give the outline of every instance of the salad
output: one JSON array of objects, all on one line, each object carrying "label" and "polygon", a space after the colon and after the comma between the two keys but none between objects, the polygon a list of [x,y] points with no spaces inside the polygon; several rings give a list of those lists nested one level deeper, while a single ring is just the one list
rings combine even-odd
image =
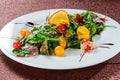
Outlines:
[{"label": "salad", "polygon": [[28,22],[29,25],[32,25],[32,30],[22,29],[19,34],[20,34],[16,39],[14,43],[13,44],[13,48],[12,52],[17,56],[24,57],[28,56],[43,55],[53,56],[54,55],[60,57],[64,56],[65,54],[65,49],[69,48],[80,49],[84,52],[82,53],[86,53],[97,48],[96,47],[95,43],[92,40],[95,35],[100,35],[101,32],[105,29],[105,25],[103,24],[107,21],[105,20],[107,19],[99,17],[98,15],[91,11],[86,11],[82,13],[72,14],[68,14],[68,12],[64,10],[59,10],[49,16],[48,15],[47,21],[44,25],[38,26],[31,22]]}]

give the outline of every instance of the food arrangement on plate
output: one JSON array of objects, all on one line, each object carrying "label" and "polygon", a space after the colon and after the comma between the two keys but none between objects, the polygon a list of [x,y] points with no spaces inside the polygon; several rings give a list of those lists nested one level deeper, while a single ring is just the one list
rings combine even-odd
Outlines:
[{"label": "food arrangement on plate", "polygon": [[[95,35],[100,35],[100,33],[104,30],[106,26],[103,24],[107,21],[105,17],[104,18],[91,11],[86,11],[81,13],[73,14],[68,14],[68,12],[64,10],[59,10],[57,11],[49,16],[48,15],[47,21],[48,22],[40,26],[38,26],[31,22],[27,22],[27,24],[32,26],[33,27],[32,30],[22,29],[19,34],[20,34],[16,39],[16,40],[13,44],[13,48],[12,52],[17,56],[24,57],[29,56],[33,56],[41,54],[50,56],[53,55],[60,57],[64,56],[65,54],[65,50],[68,48],[81,49],[82,51],[82,56],[86,53],[90,52],[90,51],[95,49],[98,48],[96,44],[92,40]],[[111,43],[107,44],[105,45],[114,45]],[[104,46],[100,46],[103,47],[104,49]]]},{"label": "food arrangement on plate", "polygon": [[90,11],[73,9],[49,9],[51,10],[46,10],[34,12],[21,16],[11,21],[2,28],[0,32],[0,47],[2,52],[11,59],[23,64],[34,67],[48,69],[73,69],[86,67],[98,64],[103,62],[113,57],[119,53],[120,49],[120,37],[118,37],[118,34],[120,34],[120,26],[118,22],[111,18],[102,14]]}]

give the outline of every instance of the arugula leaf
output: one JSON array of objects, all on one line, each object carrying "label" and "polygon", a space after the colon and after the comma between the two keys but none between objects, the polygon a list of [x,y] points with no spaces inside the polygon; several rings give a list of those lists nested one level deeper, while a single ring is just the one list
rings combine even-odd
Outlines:
[{"label": "arugula leaf", "polygon": [[70,21],[71,25],[73,28],[73,30],[76,30],[79,25],[79,23],[78,23],[73,19],[71,20]]},{"label": "arugula leaf", "polygon": [[53,39],[48,40],[48,45],[49,55],[54,55],[54,51],[55,47],[59,45],[59,39],[57,37],[57,40],[51,40]]},{"label": "arugula leaf", "polygon": [[40,27],[34,27],[32,30],[32,32],[40,30]]},{"label": "arugula leaf", "polygon": [[94,25],[91,29],[91,35],[93,35],[93,37],[96,33],[96,27]]},{"label": "arugula leaf", "polygon": [[48,45],[48,41],[46,39],[42,44],[42,46],[40,48],[40,54],[49,55]]},{"label": "arugula leaf", "polygon": [[80,49],[80,44],[82,40],[83,39],[78,40],[78,39],[71,41],[67,43],[69,45],[66,45],[70,48]]},{"label": "arugula leaf", "polygon": [[98,34],[104,30],[105,28],[106,27],[102,24],[100,24],[97,28],[97,34]]},{"label": "arugula leaf", "polygon": [[25,56],[29,54],[29,51],[26,49],[13,49],[12,52],[16,55]]},{"label": "arugula leaf", "polygon": [[25,38],[20,41],[22,46],[24,46],[26,44],[27,40],[27,38]]},{"label": "arugula leaf", "polygon": [[89,23],[93,22],[93,19],[91,15],[94,14],[92,11],[88,11],[81,13],[81,16],[85,16],[84,17],[85,22]]},{"label": "arugula leaf", "polygon": [[68,17],[70,20],[74,18],[75,15],[69,14]]},{"label": "arugula leaf", "polygon": [[75,35],[75,31],[72,26],[69,26],[67,30],[70,34],[71,36],[71,37]]}]

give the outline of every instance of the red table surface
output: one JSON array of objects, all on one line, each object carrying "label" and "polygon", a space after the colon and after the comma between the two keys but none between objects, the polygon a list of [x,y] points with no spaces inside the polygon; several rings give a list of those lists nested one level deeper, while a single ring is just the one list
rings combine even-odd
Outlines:
[{"label": "red table surface", "polygon": [[[0,51],[0,60],[0,80],[120,80],[120,64],[116,64],[119,63],[120,63],[120,54],[117,55],[111,59],[103,63],[93,66],[85,68],[72,70],[48,70],[35,68],[23,65],[12,60],[6,56]],[[0,28],[1,30],[4,26],[6,24],[13,19],[14,19],[27,13],[43,10],[50,9],[61,8],[80,9],[90,10],[104,14],[114,19],[118,22],[120,23],[120,0],[0,0]]]}]

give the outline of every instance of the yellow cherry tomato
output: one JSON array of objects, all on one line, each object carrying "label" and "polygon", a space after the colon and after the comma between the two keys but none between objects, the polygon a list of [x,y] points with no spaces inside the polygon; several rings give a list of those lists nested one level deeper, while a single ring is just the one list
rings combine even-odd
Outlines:
[{"label": "yellow cherry tomato", "polygon": [[90,32],[89,31],[85,26],[79,26],[77,29],[77,35],[89,35]]},{"label": "yellow cherry tomato", "polygon": [[54,50],[54,52],[56,56],[60,57],[64,56],[64,52],[65,52],[63,47],[61,46],[57,46]]},{"label": "yellow cherry tomato", "polygon": [[84,26],[79,26],[77,29],[78,40],[79,39],[89,39],[90,37],[90,33],[88,29]]},{"label": "yellow cherry tomato", "polygon": [[71,35],[69,31],[67,29],[65,36],[65,37],[70,38]]},{"label": "yellow cherry tomato", "polygon": [[90,36],[88,35],[78,35],[78,39],[90,39]]},{"label": "yellow cherry tomato", "polygon": [[60,39],[59,44],[59,45],[63,47],[64,48],[66,48],[66,42],[65,38],[61,36],[60,38],[59,36],[59,41]]},{"label": "yellow cherry tomato", "polygon": [[31,33],[31,31],[29,30],[24,29],[20,31],[20,36],[23,37],[28,37]]}]

